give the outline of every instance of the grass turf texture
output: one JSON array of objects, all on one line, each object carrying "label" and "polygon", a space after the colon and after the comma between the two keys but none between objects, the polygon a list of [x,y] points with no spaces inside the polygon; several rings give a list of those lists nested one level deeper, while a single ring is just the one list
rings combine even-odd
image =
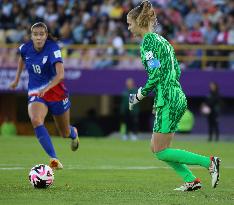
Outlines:
[{"label": "grass turf texture", "polygon": [[35,137],[4,137],[0,136],[0,205],[11,204],[52,204],[118,204],[154,204],[177,205],[188,204],[192,205],[205,204],[234,204],[234,143],[212,143],[193,141],[174,141],[172,147],[184,149],[206,155],[214,153],[222,158],[221,171],[221,180],[219,185],[216,189],[212,189],[210,177],[207,170],[197,167],[192,166],[192,170],[196,176],[202,178],[203,189],[195,192],[185,192],[187,193],[173,191],[174,188],[182,184],[182,180],[176,175],[174,171],[166,166],[166,164],[155,159],[151,153],[149,147],[149,141],[147,140],[133,142],[129,141],[124,142],[117,139],[109,139],[81,138],[81,144],[78,152],[74,152],[70,151],[70,141],[59,138],[53,138],[57,154],[64,166],[64,170],[60,171],[55,171],[55,179],[54,183],[50,188],[42,190],[34,189],[28,181],[28,174],[32,166],[41,163],[48,164],[48,158],[40,146]]}]

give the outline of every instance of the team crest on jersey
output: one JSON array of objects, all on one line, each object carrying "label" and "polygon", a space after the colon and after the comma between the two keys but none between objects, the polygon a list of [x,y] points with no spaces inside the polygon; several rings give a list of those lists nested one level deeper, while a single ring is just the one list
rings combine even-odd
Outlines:
[{"label": "team crest on jersey", "polygon": [[48,56],[44,56],[42,62],[44,64],[47,62]]}]

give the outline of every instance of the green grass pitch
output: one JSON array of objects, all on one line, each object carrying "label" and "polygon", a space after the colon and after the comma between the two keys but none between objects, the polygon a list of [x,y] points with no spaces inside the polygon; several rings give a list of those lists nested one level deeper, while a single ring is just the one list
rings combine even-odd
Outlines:
[{"label": "green grass pitch", "polygon": [[81,144],[78,152],[74,152],[70,151],[70,141],[62,138],[52,138],[59,158],[64,165],[64,169],[60,171],[55,171],[55,179],[54,183],[50,188],[42,190],[34,189],[28,181],[28,174],[32,166],[41,163],[48,164],[48,158],[40,146],[35,137],[6,137],[0,136],[0,205],[19,204],[25,205],[46,204],[52,205],[99,204],[132,204],[136,205],[140,204],[169,205],[196,205],[200,204],[225,205],[234,204],[234,142],[208,143],[204,141],[178,141],[174,140],[172,147],[184,149],[206,155],[215,154],[221,157],[221,177],[219,186],[215,189],[211,189],[211,183],[208,171],[203,168],[197,167],[191,167],[195,175],[202,179],[203,186],[202,190],[186,193],[173,191],[174,188],[182,184],[182,180],[169,168],[163,163],[154,158],[150,151],[149,144],[149,140],[142,140],[134,142],[130,141],[122,141],[117,139],[91,138],[81,138]]}]

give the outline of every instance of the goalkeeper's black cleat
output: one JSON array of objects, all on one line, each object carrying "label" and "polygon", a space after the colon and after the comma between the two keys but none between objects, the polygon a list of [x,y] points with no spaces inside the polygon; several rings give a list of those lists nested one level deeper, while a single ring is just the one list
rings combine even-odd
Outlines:
[{"label": "goalkeeper's black cleat", "polygon": [[180,191],[184,192],[189,191],[193,191],[198,190],[202,188],[202,186],[201,182],[199,178],[196,179],[192,182],[186,182],[181,186],[177,188],[173,189],[176,191]]}]

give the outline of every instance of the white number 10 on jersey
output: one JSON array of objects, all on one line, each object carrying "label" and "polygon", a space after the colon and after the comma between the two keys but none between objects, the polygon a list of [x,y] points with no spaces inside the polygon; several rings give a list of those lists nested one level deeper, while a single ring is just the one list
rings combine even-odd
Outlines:
[{"label": "white number 10 on jersey", "polygon": [[36,73],[41,74],[41,69],[39,65],[36,65],[32,64],[32,66],[35,74]]}]

